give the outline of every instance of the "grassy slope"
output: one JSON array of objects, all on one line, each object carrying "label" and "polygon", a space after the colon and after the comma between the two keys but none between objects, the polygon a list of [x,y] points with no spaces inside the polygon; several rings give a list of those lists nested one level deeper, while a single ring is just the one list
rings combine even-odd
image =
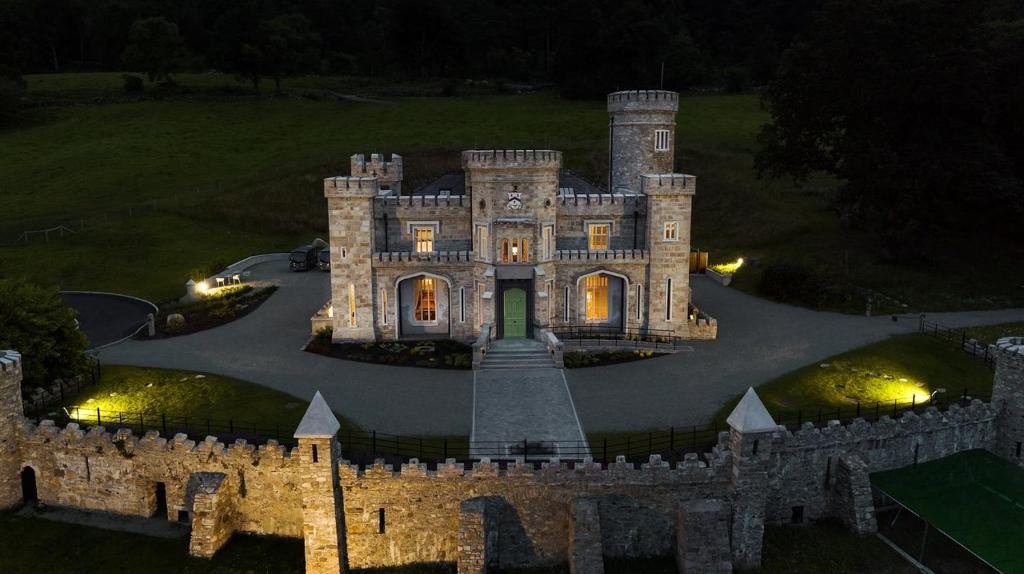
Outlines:
[{"label": "grassy slope", "polygon": [[215,375],[206,375],[196,378],[199,373],[125,366],[104,366],[102,378],[96,386],[87,388],[67,402],[84,410],[100,408],[102,412],[124,411],[128,412],[163,413],[200,420],[204,418],[239,421],[256,422],[263,428],[279,427],[289,435],[297,426],[305,411],[307,403],[282,392],[232,378]]},{"label": "grassy slope", "polygon": [[[958,351],[956,347],[924,335],[913,334],[895,337],[828,358],[820,363],[809,365],[756,387],[758,394],[768,409],[775,414],[793,415],[799,408],[808,417],[820,407],[837,406],[848,408],[859,399],[862,405],[873,407],[876,401],[885,404],[893,401],[910,402],[914,396],[919,404],[932,392],[943,387],[949,396],[959,396],[966,387],[969,394],[986,395],[991,392],[992,373],[983,362]],[[738,401],[738,397],[721,407],[714,420],[724,421]]]},{"label": "grassy slope", "polygon": [[[39,572],[63,572],[69,574],[81,574],[104,571],[128,571],[152,574],[298,574],[303,572],[302,542],[296,539],[283,539],[236,535],[211,561],[187,557],[187,539],[169,540],[63,524],[36,518],[24,518],[8,513],[0,513],[0,570],[6,574],[33,574]],[[811,573],[827,571],[836,574],[851,574],[859,572],[897,573],[914,572],[891,550],[875,538],[857,538],[835,524],[827,523],[811,528],[766,528],[763,573]],[[610,574],[676,572],[672,559],[644,560],[606,561],[606,571]],[[355,571],[369,573],[413,574],[455,571],[454,569],[423,566]],[[523,571],[535,574],[551,574],[568,572],[567,567]]]},{"label": "grassy slope", "polygon": [[[435,85],[381,84],[355,78],[302,78],[285,83],[291,98],[227,95],[218,86],[239,87],[229,76],[184,74],[177,79],[195,94],[178,94],[165,99],[124,102],[118,74],[29,76],[30,95],[50,104],[40,109],[31,125],[0,133],[0,191],[8,199],[0,226],[0,243],[13,240],[22,231],[63,223],[76,228],[86,219],[86,231],[56,243],[0,248],[0,273],[68,287],[114,289],[159,300],[179,295],[187,271],[259,251],[287,249],[324,231],[326,220],[320,178],[348,173],[347,157],[355,152],[396,151],[405,155],[407,188],[459,163],[457,151],[472,147],[549,147],[564,150],[567,166],[601,183],[606,172],[607,119],[603,103],[564,101],[550,94],[394,98],[390,104],[364,104],[297,97],[333,93],[391,94],[436,93]],[[874,261],[868,236],[842,229],[824,200],[834,183],[824,177],[798,189],[785,181],[765,182],[754,177],[752,155],[759,126],[768,118],[756,95],[712,95],[683,96],[678,117],[679,168],[700,177],[694,215],[693,245],[712,252],[713,262],[744,256],[753,263],[740,271],[734,286],[755,292],[759,271],[768,261],[796,261],[812,266],[836,281],[885,292],[914,309],[982,308],[1024,304],[1024,270],[1004,263],[1024,254],[963,247],[949,251],[944,261],[957,261],[958,274],[943,263],[928,267],[893,268]],[[126,218],[129,206],[155,205],[148,215]],[[861,311],[864,303],[857,298],[845,310]],[[887,305],[876,300],[875,310],[884,313]],[[95,101],[104,105],[62,105]]]}]

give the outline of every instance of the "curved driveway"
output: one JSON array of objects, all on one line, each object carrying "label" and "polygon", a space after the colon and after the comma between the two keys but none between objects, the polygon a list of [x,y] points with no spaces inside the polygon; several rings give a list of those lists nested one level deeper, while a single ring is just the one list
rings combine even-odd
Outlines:
[{"label": "curved driveway", "polygon": [[[385,366],[332,359],[299,351],[309,335],[309,317],[329,298],[329,277],[319,272],[292,274],[284,270],[282,262],[269,262],[251,268],[253,278],[273,281],[282,287],[256,311],[228,325],[191,335],[153,341],[132,340],[102,351],[101,358],[108,363],[194,370],[232,376],[281,390],[307,401],[319,389],[335,411],[367,429],[404,434],[470,434],[473,406],[472,372]],[[640,430],[705,422],[721,404],[747,388],[828,356],[900,333],[913,332],[917,325],[916,315],[893,323],[889,317],[868,318],[812,311],[766,301],[719,285],[703,277],[692,278],[695,302],[719,321],[719,340],[692,344],[696,350],[658,359],[604,367],[564,371],[584,430],[589,431]],[[1002,311],[930,314],[928,318],[953,327],[1024,320],[1024,309]]]}]

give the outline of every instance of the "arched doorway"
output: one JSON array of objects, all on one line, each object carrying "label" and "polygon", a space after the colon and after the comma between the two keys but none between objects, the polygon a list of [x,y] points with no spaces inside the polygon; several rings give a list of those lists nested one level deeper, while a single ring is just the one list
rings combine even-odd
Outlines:
[{"label": "arched doorway", "polygon": [[38,496],[35,470],[29,466],[25,466],[21,472],[21,478],[22,496],[24,503],[29,504],[36,502],[38,500]]},{"label": "arched doorway", "polygon": [[625,276],[612,272],[602,270],[586,274],[577,279],[577,323],[583,325],[588,325],[621,332],[625,325],[626,305],[626,299],[628,291],[628,280]]},{"label": "arched doorway", "polygon": [[399,278],[396,287],[397,294],[398,330],[400,338],[446,338],[450,336],[451,323],[450,310],[450,283],[448,279],[437,275],[423,273]]}]

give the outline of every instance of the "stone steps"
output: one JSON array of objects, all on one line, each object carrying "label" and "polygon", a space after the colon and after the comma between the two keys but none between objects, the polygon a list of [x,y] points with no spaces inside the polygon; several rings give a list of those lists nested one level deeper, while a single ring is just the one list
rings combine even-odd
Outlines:
[{"label": "stone steps", "polygon": [[514,343],[496,343],[488,351],[481,365],[481,369],[519,369],[554,368],[554,362],[544,346],[539,343],[534,344],[518,341]]}]

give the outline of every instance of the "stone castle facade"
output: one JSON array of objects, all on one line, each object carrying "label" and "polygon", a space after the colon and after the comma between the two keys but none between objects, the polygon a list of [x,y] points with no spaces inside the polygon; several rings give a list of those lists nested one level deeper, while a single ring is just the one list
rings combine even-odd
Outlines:
[{"label": "stone castle facade", "polygon": [[318,393],[295,434],[298,445],[290,450],[273,442],[256,446],[241,440],[227,446],[212,436],[197,442],[182,434],[166,438],[152,431],[139,438],[127,429],[56,427],[51,421],[33,422],[22,416],[20,355],[0,350],[0,509],[15,507],[31,491],[45,504],[184,522],[191,525],[190,553],[209,558],[237,532],[303,538],[307,574],[337,574],[351,567],[382,567],[416,563],[455,562],[460,573],[482,574],[492,569],[569,563],[574,573],[603,573],[603,557],[675,556],[680,572],[728,572],[760,565],[764,525],[837,516],[854,532],[867,535],[877,530],[869,473],[898,468],[972,449],[985,449],[1023,466],[1020,446],[1024,440],[1024,339],[1000,340],[992,402],[904,413],[901,417],[817,427],[809,422],[795,432],[777,425],[751,389],[728,418],[729,427],[709,453],[689,453],[675,466],[655,456],[639,467],[622,459],[604,466],[591,460],[551,461],[538,466],[518,460],[502,465],[484,459],[467,467],[450,459],[432,469],[414,459],[398,468],[380,463],[362,469],[346,462],[335,435],[340,425]]},{"label": "stone castle facade", "polygon": [[470,150],[462,153],[462,169],[442,176],[412,193],[402,194],[403,168],[401,156],[351,156],[351,176],[327,178],[324,183],[329,215],[332,300],[313,319],[313,332],[330,325],[335,341],[380,340],[435,337],[459,339],[533,337],[552,327],[584,325],[619,332],[642,328],[689,338],[715,338],[718,324],[692,305],[688,271],[692,206],[697,178],[674,172],[677,93],[665,91],[626,91],[609,94],[609,189],[600,189],[564,168],[561,152],[549,150]]}]

